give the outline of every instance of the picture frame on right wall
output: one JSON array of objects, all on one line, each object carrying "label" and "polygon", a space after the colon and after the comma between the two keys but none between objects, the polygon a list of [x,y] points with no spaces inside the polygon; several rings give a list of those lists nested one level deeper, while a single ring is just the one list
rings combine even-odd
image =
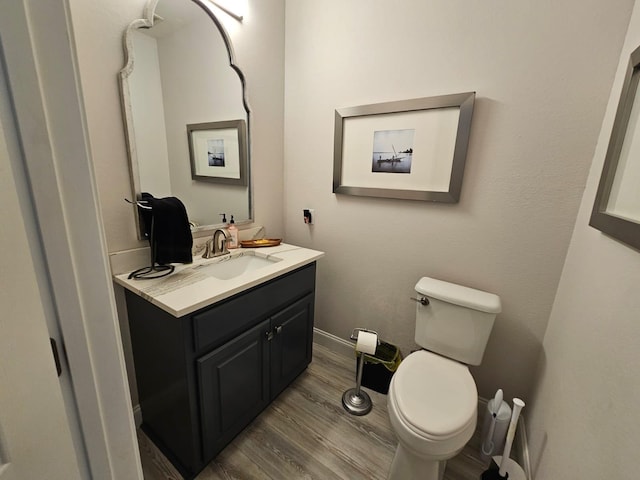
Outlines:
[{"label": "picture frame on right wall", "polygon": [[589,224],[600,231],[640,251],[640,97],[638,90],[640,83],[640,46],[632,52],[627,69],[601,176]]}]

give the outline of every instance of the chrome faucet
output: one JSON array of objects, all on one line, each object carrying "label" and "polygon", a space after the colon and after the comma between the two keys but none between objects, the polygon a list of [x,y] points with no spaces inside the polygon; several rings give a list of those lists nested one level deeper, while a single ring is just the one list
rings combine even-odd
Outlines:
[{"label": "chrome faucet", "polygon": [[205,251],[202,258],[211,258],[220,256],[230,254],[229,250],[227,248],[227,241],[228,237],[225,231],[221,229],[216,229],[211,239],[207,241]]}]

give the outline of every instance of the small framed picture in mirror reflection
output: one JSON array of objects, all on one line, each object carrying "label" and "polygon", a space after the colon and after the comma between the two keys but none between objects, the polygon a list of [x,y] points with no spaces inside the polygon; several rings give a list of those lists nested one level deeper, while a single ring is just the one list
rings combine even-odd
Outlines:
[{"label": "small framed picture in mirror reflection", "polygon": [[245,186],[247,182],[247,141],[246,124],[244,120],[232,120],[230,121],[212,122],[187,125],[188,143],[192,175],[194,180]]}]

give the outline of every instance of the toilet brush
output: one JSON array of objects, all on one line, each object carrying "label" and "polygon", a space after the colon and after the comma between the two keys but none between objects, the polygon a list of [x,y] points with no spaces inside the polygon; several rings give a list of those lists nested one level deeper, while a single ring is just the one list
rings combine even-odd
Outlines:
[{"label": "toilet brush", "polygon": [[[497,456],[493,457],[493,461],[490,467],[481,475],[481,480],[501,480],[510,478],[513,480],[524,479],[525,477],[523,470],[516,462],[510,459],[510,455],[519,416],[521,411],[525,404],[520,398],[513,398],[514,405],[507,435],[504,451],[502,457]],[[499,461],[499,469],[497,466]]]},{"label": "toilet brush", "polygon": [[502,403],[503,393],[501,389],[498,389],[493,400],[491,413],[492,417],[491,422],[487,436],[482,443],[481,448],[483,455],[490,456],[494,453],[495,444],[494,443],[493,438],[497,421],[497,416],[500,409]]}]

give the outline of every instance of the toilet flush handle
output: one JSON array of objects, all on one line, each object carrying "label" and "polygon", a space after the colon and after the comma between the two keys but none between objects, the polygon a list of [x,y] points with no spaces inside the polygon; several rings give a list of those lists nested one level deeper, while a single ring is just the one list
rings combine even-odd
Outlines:
[{"label": "toilet flush handle", "polygon": [[425,306],[429,305],[429,301],[427,297],[416,298],[414,297],[410,297],[410,299],[415,301],[421,303],[421,305]]}]

